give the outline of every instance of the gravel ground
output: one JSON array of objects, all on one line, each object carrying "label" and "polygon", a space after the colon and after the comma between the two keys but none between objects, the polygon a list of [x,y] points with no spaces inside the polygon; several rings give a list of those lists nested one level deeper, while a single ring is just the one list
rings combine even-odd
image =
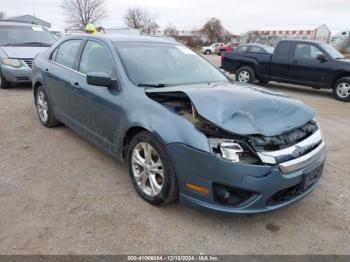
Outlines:
[{"label": "gravel ground", "polygon": [[[350,159],[349,118],[350,104],[342,103],[334,100],[328,91],[321,91],[281,84],[264,85],[270,89],[284,92],[303,101],[317,110],[317,117],[321,124],[327,143],[328,157],[323,178],[319,187],[306,198],[284,209],[272,213],[260,215],[249,215],[221,216],[187,208],[175,203],[159,208],[150,205],[143,201],[134,191],[124,164],[116,161],[65,127],[46,129],[40,125],[36,115],[30,87],[26,86],[0,91],[0,254],[207,254],[350,254],[350,208],[349,201],[350,173],[347,163]],[[216,55],[208,58],[216,64],[220,60]]]}]

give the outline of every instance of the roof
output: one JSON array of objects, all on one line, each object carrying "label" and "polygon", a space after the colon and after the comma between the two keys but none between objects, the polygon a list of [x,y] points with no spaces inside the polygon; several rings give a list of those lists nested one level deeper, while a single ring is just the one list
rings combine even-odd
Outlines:
[{"label": "roof", "polygon": [[4,20],[0,20],[0,25],[4,25],[17,26],[40,26],[42,25],[38,25],[29,23],[19,22],[8,20],[9,21]]},{"label": "roof", "polygon": [[98,36],[95,37],[106,38],[113,42],[145,42],[164,43],[174,43],[174,41],[162,38],[157,37],[145,36],[131,35],[111,34],[106,34]]},{"label": "roof", "polygon": [[50,25],[50,23],[34,16],[30,15],[22,15],[18,16],[8,17],[2,20],[5,20],[14,21],[18,19],[24,19],[29,18],[29,19],[38,21],[42,23],[42,24],[46,24]]},{"label": "roof", "polygon": [[278,41],[281,42],[292,42],[307,43],[322,44],[323,42],[315,40],[305,40],[299,39],[301,40],[297,39],[285,39]]},{"label": "roof", "polygon": [[304,31],[304,30],[308,31],[312,31],[322,26],[324,26],[324,24],[311,24],[307,25],[278,25],[264,26],[257,29],[260,31]]},{"label": "roof", "polygon": [[254,43],[248,43],[246,44],[242,44],[239,46],[244,46],[242,45],[247,46],[256,46],[264,48],[266,47],[270,47],[272,46],[262,44]]},{"label": "roof", "polygon": [[173,44],[175,43],[180,44],[172,39],[168,39],[159,37],[145,36],[133,35],[113,34],[91,35],[83,33],[76,33],[78,34],[73,34],[67,35],[63,38],[60,40],[62,41],[66,39],[87,38],[92,38],[110,41],[113,42],[143,42],[154,43]]}]

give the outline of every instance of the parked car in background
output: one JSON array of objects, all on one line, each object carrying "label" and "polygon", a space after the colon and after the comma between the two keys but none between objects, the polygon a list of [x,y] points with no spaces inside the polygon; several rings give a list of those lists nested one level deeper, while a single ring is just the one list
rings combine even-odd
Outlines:
[{"label": "parked car in background", "polygon": [[114,156],[127,162],[131,179],[138,194],[146,201],[155,205],[165,204],[178,198],[184,204],[227,213],[251,213],[271,211],[288,205],[307,195],[318,185],[325,159],[325,143],[315,117],[314,110],[300,102],[283,95],[252,86],[231,82],[223,73],[200,56],[181,44],[163,39],[149,37],[113,35],[96,36],[80,35],[65,38],[35,59],[33,66],[33,91],[39,119],[43,126],[50,127],[63,123]]},{"label": "parked car in background", "polygon": [[225,46],[225,44],[223,43],[213,43],[212,45],[208,46],[206,46],[202,47],[201,52],[204,54],[208,55],[218,53],[219,48]]},{"label": "parked car in background", "polygon": [[12,83],[27,83],[31,82],[32,62],[36,55],[44,51],[53,44],[56,40],[48,30],[41,26],[26,23],[8,22],[0,21],[0,88],[5,89],[11,87]]},{"label": "parked car in background", "polygon": [[241,44],[239,43],[230,43],[224,46],[219,47],[218,51],[218,55],[220,55],[224,52],[233,52],[235,49],[236,48]]},{"label": "parked car in background", "polygon": [[49,28],[48,30],[55,38],[55,39],[59,40],[58,39],[62,38],[64,34],[63,33],[63,32],[57,29],[53,28]]},{"label": "parked car in background", "polygon": [[328,44],[314,41],[292,40],[283,40],[278,43],[275,49],[258,45],[243,45],[238,48],[232,53],[225,53],[222,58],[221,68],[229,72],[236,74],[236,80],[245,83],[251,83],[257,80],[264,83],[271,81],[283,82],[288,83],[309,86],[317,89],[322,88],[333,89],[333,95],[337,100],[344,101],[350,101],[350,60],[345,58],[340,52]]}]

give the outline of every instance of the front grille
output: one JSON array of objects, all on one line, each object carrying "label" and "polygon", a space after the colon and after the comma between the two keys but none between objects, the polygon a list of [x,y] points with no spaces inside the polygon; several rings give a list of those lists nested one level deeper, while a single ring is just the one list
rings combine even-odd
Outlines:
[{"label": "front grille", "polygon": [[259,135],[251,136],[250,137],[253,146],[259,151],[275,151],[283,149],[289,147],[298,143],[302,141],[313,134],[318,130],[317,122],[313,121],[313,120],[298,128],[283,134],[275,136],[269,137]]},{"label": "front grille", "polygon": [[24,62],[31,68],[32,68],[33,59],[23,59]]},{"label": "front grille", "polygon": [[296,185],[279,191],[272,196],[272,197],[267,200],[266,205],[267,206],[269,207],[274,206],[281,204],[282,204],[291,200],[302,194],[312,187],[320,178],[322,174],[323,166],[321,166],[309,173],[310,174],[305,174],[303,181]]},{"label": "front grille", "polygon": [[280,191],[273,195],[266,203],[267,206],[269,207],[281,204],[290,200],[291,200],[306,191],[302,189],[302,185],[301,183],[297,185]]}]

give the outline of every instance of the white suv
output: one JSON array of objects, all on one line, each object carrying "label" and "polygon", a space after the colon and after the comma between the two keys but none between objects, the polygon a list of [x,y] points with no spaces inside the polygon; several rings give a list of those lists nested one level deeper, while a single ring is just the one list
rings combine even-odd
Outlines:
[{"label": "white suv", "polygon": [[203,54],[207,54],[208,55],[216,53],[218,53],[219,47],[225,46],[225,44],[223,43],[213,43],[213,44],[209,46],[205,46],[201,48],[203,49],[201,50]]}]

